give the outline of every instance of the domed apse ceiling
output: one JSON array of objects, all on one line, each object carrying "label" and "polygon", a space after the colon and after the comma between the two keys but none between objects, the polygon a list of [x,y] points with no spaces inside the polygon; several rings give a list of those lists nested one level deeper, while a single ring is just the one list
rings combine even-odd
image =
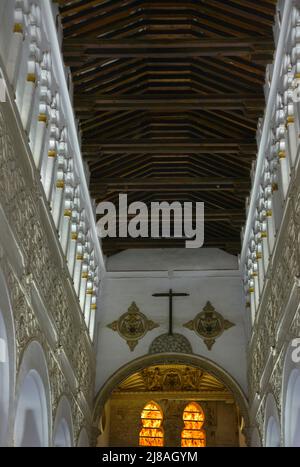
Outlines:
[{"label": "domed apse ceiling", "polygon": [[225,396],[231,398],[233,397],[231,392],[224,384],[211,374],[198,368],[181,364],[162,364],[160,365],[153,365],[131,375],[121,382],[114,391],[115,394],[119,393],[138,392],[185,392],[199,393],[199,395],[218,394],[223,397]]},{"label": "domed apse ceiling", "polygon": [[[276,0],[262,0],[255,2],[248,0],[200,0],[176,1],[110,0],[104,1],[75,0],[59,2],[64,33],[63,50],[66,64],[71,68],[74,86],[74,104],[82,134],[82,152],[91,172],[90,193],[97,203],[105,200],[117,203],[119,193],[128,193],[128,202],[143,201],[149,206],[152,201],[205,202],[205,246],[221,248],[235,255],[240,251],[240,230],[245,221],[245,198],[249,194],[251,162],[256,158],[256,131],[258,119],[264,114],[264,88],[266,64],[271,63],[274,49],[272,28],[274,21]],[[110,255],[128,248],[175,247],[185,246],[181,239],[131,238],[108,238],[103,240],[104,253]]]}]

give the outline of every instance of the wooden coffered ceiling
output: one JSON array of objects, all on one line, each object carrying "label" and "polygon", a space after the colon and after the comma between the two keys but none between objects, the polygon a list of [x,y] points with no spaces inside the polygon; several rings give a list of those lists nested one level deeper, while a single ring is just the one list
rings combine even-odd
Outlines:
[{"label": "wooden coffered ceiling", "polygon": [[[64,33],[63,50],[66,64],[71,67],[74,85],[74,104],[82,133],[82,150],[91,172],[90,187],[91,195],[98,203],[103,200],[117,202],[119,193],[128,193],[128,202],[143,201],[149,205],[151,201],[205,201],[205,245],[218,247],[235,254],[240,251],[240,229],[245,220],[245,201],[250,185],[249,175],[251,163],[257,153],[255,137],[258,117],[262,116],[264,108],[263,89],[266,63],[271,63],[274,49],[272,27],[274,20],[276,0],[148,0],[59,1]],[[117,239],[103,240],[104,252],[109,255],[130,248],[184,246],[183,240],[151,239]]]}]

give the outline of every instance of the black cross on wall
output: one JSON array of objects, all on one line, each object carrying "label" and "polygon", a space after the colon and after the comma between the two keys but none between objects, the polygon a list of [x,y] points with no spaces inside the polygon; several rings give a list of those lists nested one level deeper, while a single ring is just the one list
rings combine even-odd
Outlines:
[{"label": "black cross on wall", "polygon": [[168,293],[156,293],[152,295],[155,297],[168,297],[169,299],[169,329],[168,333],[169,335],[173,335],[173,297],[178,297],[189,296],[189,294],[185,293],[174,293],[172,289],[171,290],[170,288]]}]

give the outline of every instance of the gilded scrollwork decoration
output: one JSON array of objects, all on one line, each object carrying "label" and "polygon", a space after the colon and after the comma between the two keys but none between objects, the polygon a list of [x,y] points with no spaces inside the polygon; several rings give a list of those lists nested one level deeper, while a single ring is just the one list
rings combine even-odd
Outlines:
[{"label": "gilded scrollwork decoration", "polygon": [[118,333],[127,343],[131,351],[133,351],[137,345],[139,340],[143,338],[147,332],[152,330],[158,327],[159,325],[148,319],[139,309],[135,302],[133,302],[129,307],[127,312],[121,315],[119,319],[107,325],[107,327]]},{"label": "gilded scrollwork decoration", "polygon": [[142,370],[141,374],[147,391],[194,391],[198,390],[204,373],[202,370],[196,369],[192,369],[188,367],[177,369],[169,369],[163,370],[158,367]]},{"label": "gilded scrollwork decoration", "polygon": [[184,328],[185,327],[193,331],[202,338],[209,351],[214,344],[217,338],[220,337],[223,332],[228,329],[235,325],[235,324],[223,318],[223,316],[215,310],[215,309],[208,300],[202,311],[192,320],[184,324]]}]

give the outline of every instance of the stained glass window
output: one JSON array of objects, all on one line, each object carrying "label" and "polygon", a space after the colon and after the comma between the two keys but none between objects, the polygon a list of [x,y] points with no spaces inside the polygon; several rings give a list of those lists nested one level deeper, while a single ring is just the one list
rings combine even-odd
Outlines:
[{"label": "stained glass window", "polygon": [[205,416],[203,410],[200,405],[195,402],[190,402],[185,408],[183,414],[183,418],[184,428],[181,435],[181,447],[206,447],[206,437],[205,430],[202,429],[205,420]]},{"label": "stained glass window", "polygon": [[162,426],[163,418],[163,413],[159,405],[154,402],[148,402],[144,408],[141,414],[142,429],[141,429],[139,437],[139,446],[158,446],[162,447],[164,444],[164,435]]}]

